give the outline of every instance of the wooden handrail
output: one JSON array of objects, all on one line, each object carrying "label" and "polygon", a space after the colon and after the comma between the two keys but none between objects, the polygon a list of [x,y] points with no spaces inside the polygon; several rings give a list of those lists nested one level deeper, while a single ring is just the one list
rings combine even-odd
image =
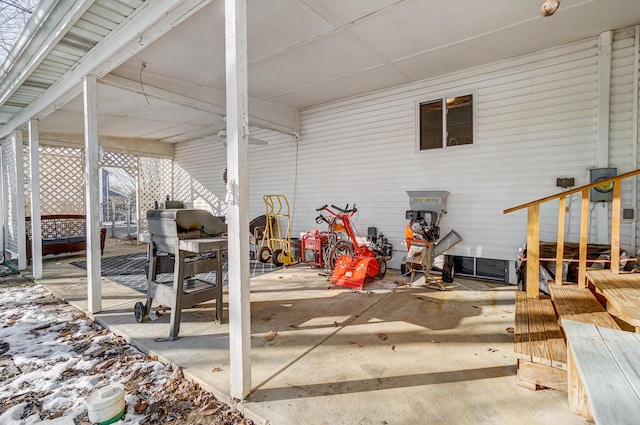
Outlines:
[{"label": "wooden handrail", "polygon": [[611,257],[610,268],[612,273],[618,274],[620,266],[620,226],[621,204],[621,180],[640,174],[640,169],[585,185],[510,208],[502,212],[506,214],[526,208],[528,212],[527,227],[527,269],[526,273],[527,293],[528,298],[539,298],[539,264],[540,204],[557,199],[559,200],[556,258],[556,273],[555,284],[562,284],[562,259],[563,261],[566,203],[566,197],[578,193],[582,195],[578,277],[578,284],[582,287],[586,287],[586,274],[589,208],[589,189],[609,183],[613,183],[611,223]]},{"label": "wooden handrail", "polygon": [[611,182],[615,183],[617,181],[640,174],[640,169],[626,173],[603,180],[585,185],[566,191],[561,192],[557,194],[548,196],[543,198],[513,207],[504,210],[502,214],[506,214],[526,208],[532,205],[544,203],[556,199],[581,192],[585,189],[590,189]]}]

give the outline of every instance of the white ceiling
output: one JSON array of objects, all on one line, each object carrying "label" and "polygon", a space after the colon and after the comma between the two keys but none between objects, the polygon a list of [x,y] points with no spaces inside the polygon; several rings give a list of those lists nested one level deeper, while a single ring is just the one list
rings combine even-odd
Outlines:
[{"label": "white ceiling", "polygon": [[[552,17],[541,17],[539,0],[248,0],[248,24],[249,94],[251,98],[295,108],[301,108],[375,90],[407,83],[591,37],[607,30],[629,27],[640,23],[640,0],[561,0],[559,10]],[[182,95],[199,90],[225,91],[224,4],[223,0],[215,0],[116,69],[111,73],[142,85],[150,82],[168,92]],[[215,115],[200,108],[181,106],[159,98],[147,99],[142,93],[107,85],[99,85],[100,134],[113,137],[128,137],[177,142],[215,133],[225,125],[221,114]],[[73,121],[73,117],[82,111],[82,102],[77,98],[43,121],[40,129],[48,133],[82,132],[82,120]]]}]

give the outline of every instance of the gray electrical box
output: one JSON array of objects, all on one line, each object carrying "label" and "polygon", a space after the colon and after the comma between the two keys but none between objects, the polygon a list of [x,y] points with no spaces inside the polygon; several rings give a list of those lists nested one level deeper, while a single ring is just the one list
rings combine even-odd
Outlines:
[{"label": "gray electrical box", "polygon": [[[591,202],[611,202],[613,197],[613,183],[608,183],[590,189],[589,198]],[[594,183],[608,179],[617,175],[617,168],[598,168],[596,169],[590,169],[590,183]]]}]

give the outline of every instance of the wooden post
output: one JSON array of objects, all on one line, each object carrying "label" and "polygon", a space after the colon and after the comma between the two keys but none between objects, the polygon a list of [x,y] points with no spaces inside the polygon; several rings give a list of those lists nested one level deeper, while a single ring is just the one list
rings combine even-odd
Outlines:
[{"label": "wooden post", "polygon": [[87,267],[87,282],[88,312],[93,313],[101,312],[101,274],[100,251],[99,186],[99,173],[98,163],[99,159],[97,93],[97,84],[96,77],[92,75],[86,75],[83,83],[84,99],[85,160],[85,218],[87,236],[86,243]]},{"label": "wooden post", "polygon": [[589,189],[582,189],[581,216],[580,238],[579,251],[579,260],[578,281],[578,285],[583,288],[587,286],[586,279],[586,271],[587,249],[589,226]]},{"label": "wooden post", "polygon": [[535,204],[528,207],[527,238],[527,267],[526,284],[527,298],[539,298],[539,223],[540,219],[539,214],[539,204]]},{"label": "wooden post", "polygon": [[32,240],[31,254],[32,274],[34,279],[41,279],[43,270],[42,267],[42,242],[41,219],[40,189],[39,170],[39,121],[32,118],[29,122],[29,147],[30,169],[31,197],[30,201],[31,205],[31,242]]},{"label": "wooden post", "polygon": [[610,267],[613,274],[619,274],[620,270],[620,230],[621,208],[621,190],[622,182],[618,180],[613,183],[613,190],[611,228],[611,263]]},{"label": "wooden post", "polygon": [[563,284],[563,268],[564,246],[565,223],[566,219],[566,196],[559,199],[558,219],[557,238],[556,257],[556,261],[555,284]]},{"label": "wooden post", "polygon": [[228,176],[227,190],[228,204],[228,236],[229,306],[230,392],[231,397],[242,400],[250,393],[251,387],[250,293],[249,286],[249,231],[248,208],[248,96],[247,69],[247,0],[225,0],[226,79],[227,141],[227,154]]}]

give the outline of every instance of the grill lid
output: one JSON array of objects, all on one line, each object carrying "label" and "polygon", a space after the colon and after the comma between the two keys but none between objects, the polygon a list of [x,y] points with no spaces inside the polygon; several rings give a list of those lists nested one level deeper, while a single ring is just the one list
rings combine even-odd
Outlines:
[{"label": "grill lid", "polygon": [[218,236],[227,232],[227,227],[225,223],[207,211],[203,210],[189,209],[172,209],[168,210],[148,210],[147,213],[150,234],[155,235],[186,237],[194,237],[194,232],[201,233],[200,237],[209,236]]}]

